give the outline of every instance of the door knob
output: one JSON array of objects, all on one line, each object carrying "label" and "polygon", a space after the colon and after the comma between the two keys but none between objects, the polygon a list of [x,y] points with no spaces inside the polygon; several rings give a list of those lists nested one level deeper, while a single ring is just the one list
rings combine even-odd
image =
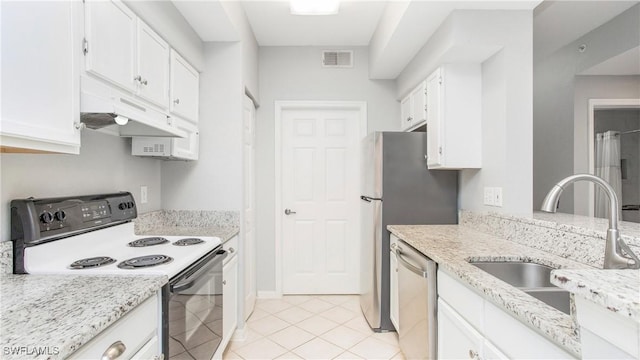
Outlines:
[{"label": "door knob", "polygon": [[296,213],[296,212],[289,209],[285,209],[284,211],[285,215],[297,214]]}]

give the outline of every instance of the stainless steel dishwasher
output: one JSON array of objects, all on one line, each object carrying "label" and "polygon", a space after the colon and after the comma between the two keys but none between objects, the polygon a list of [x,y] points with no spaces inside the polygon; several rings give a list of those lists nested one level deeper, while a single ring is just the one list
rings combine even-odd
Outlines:
[{"label": "stainless steel dishwasher", "polygon": [[436,263],[400,239],[394,250],[398,264],[398,279],[399,327],[398,331],[400,347],[406,359],[437,359],[437,305],[436,282]]}]

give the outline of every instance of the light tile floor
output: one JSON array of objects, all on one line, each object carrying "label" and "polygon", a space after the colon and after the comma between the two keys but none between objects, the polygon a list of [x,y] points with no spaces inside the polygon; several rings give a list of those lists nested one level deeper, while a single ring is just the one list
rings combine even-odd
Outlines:
[{"label": "light tile floor", "polygon": [[374,333],[369,327],[360,309],[358,296],[352,295],[298,295],[296,296],[285,296],[280,299],[261,299],[257,301],[255,308],[246,325],[246,340],[230,342],[222,358],[224,359],[404,359],[398,347],[397,334],[393,332],[385,333]]}]

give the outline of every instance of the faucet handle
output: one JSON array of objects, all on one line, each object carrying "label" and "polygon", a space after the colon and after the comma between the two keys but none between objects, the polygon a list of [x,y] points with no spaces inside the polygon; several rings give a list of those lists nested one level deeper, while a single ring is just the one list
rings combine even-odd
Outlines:
[{"label": "faucet handle", "polygon": [[628,263],[628,268],[635,269],[640,269],[640,260],[635,254],[623,240],[619,235],[618,240],[618,244],[622,250],[628,255],[624,257],[629,260]]}]

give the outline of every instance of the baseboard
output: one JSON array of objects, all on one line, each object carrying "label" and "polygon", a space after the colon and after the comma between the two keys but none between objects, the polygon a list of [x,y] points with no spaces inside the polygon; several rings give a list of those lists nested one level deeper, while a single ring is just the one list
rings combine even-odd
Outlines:
[{"label": "baseboard", "polygon": [[258,291],[257,294],[257,298],[260,299],[277,299],[282,297],[282,294],[275,291]]}]

